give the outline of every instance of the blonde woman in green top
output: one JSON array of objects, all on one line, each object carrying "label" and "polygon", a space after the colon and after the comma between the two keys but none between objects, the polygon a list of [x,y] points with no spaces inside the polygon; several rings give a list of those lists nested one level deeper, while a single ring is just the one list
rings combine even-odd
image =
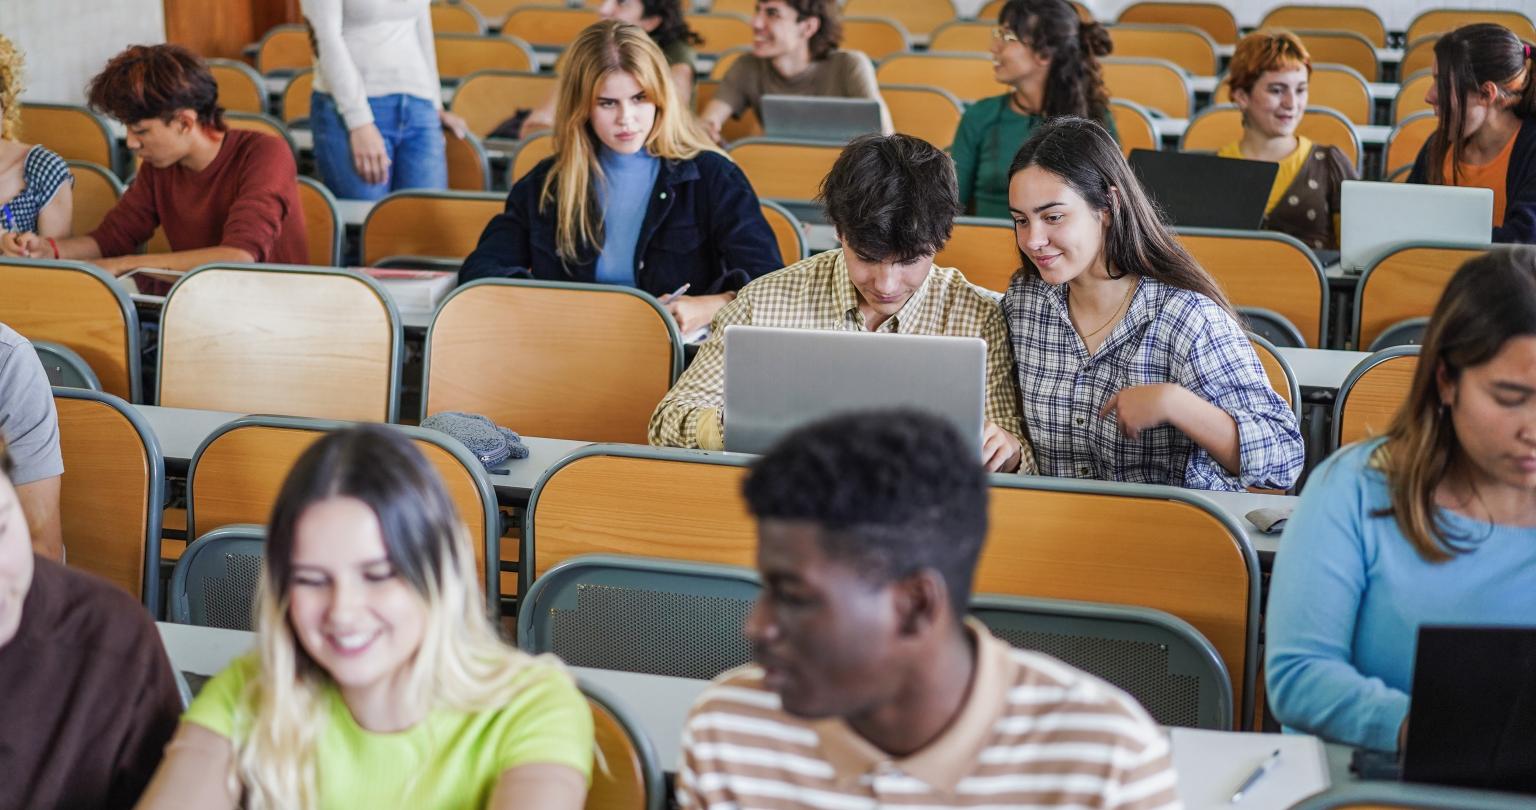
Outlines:
[{"label": "blonde woman in green top", "polygon": [[469,539],[437,474],[405,435],[384,426],[364,426],[330,434],[308,449],[290,473],[272,513],[258,612],[259,649],[211,679],[189,708],[139,808],[328,808],[377,807],[578,810],[583,806],[593,757],[593,722],[585,699],[556,660],[532,657],[500,643],[485,612]]},{"label": "blonde woman in green top", "polygon": [[957,170],[961,202],[969,213],[982,217],[1008,218],[1008,169],[1016,153],[1038,125],[1051,117],[1068,115],[1098,120],[1117,138],[1109,107],[1109,95],[1103,83],[1097,58],[1111,52],[1109,33],[1096,22],[1081,22],[1069,0],[1009,0],[999,13],[999,26],[994,30],[991,48],[995,78],[1010,89],[1005,94],[980,100],[965,111],[950,148]]}]

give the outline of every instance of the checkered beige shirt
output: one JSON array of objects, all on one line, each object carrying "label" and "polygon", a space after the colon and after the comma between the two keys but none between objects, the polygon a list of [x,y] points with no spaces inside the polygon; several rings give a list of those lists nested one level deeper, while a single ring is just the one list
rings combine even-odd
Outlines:
[{"label": "checkered beige shirt", "polygon": [[[649,426],[649,440],[654,445],[712,449],[721,448],[724,375],[724,332],[727,325],[749,325],[841,331],[865,331],[865,323],[841,250],[831,250],[756,279],[741,290],[737,298],[715,314],[710,337],[700,348],[692,363],[654,411]],[[958,270],[935,266],[906,304],[875,331],[885,333],[980,337],[988,344],[985,417],[1019,439],[1024,449],[1019,473],[1035,473],[1033,454],[1021,428],[1012,354],[1004,319],[995,300],[972,286]]]}]

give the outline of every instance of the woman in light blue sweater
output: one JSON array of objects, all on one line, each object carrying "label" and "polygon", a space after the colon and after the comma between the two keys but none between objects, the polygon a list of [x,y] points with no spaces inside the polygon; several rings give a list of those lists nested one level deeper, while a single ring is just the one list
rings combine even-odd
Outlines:
[{"label": "woman in light blue sweater", "polygon": [[1450,281],[1430,321],[1410,394],[1384,437],[1341,449],[1313,474],[1285,530],[1275,564],[1269,601],[1266,676],[1272,711],[1284,726],[1346,744],[1388,751],[1398,750],[1405,738],[1418,628],[1426,624],[1536,624],[1536,248],[1501,249],[1467,262]]}]

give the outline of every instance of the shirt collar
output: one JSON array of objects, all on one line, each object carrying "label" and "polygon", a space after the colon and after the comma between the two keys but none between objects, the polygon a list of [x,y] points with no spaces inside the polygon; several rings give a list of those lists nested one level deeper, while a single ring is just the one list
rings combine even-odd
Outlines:
[{"label": "shirt collar", "polygon": [[[833,284],[833,301],[840,315],[864,329],[865,319],[859,308],[860,297],[849,276],[844,249],[838,249],[834,265]],[[923,282],[902,307],[888,321],[891,325],[888,331],[900,334],[910,334],[922,332],[919,314],[925,307],[938,265],[934,264],[925,277]]]},{"label": "shirt collar", "polygon": [[[1094,355],[1098,357],[1124,340],[1127,335],[1137,334],[1143,325],[1152,321],[1159,306],[1161,285],[1153,279],[1144,276],[1136,278],[1137,286],[1126,313]],[[1067,284],[1048,285],[1049,297],[1057,311],[1062,325],[1067,329],[1075,332],[1069,312]]]},{"label": "shirt collar", "polygon": [[833,767],[836,781],[850,786],[866,774],[889,769],[917,779],[936,791],[953,796],[960,781],[974,769],[979,753],[991,737],[997,718],[1002,714],[1013,679],[1010,670],[1012,663],[1008,645],[992,636],[980,622],[967,617],[966,630],[976,642],[976,664],[965,702],[958,714],[936,740],[917,752],[902,758],[895,758],[877,748],[857,733],[841,717],[822,720],[812,724],[818,735],[822,756]]}]

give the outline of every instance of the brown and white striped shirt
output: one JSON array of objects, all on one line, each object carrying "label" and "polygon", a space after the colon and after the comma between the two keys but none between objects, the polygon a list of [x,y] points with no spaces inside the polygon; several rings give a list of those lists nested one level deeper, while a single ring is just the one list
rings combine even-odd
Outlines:
[{"label": "brown and white striped shirt", "polygon": [[693,707],[683,735],[684,757],[676,780],[679,806],[707,810],[861,810],[877,808],[987,808],[991,810],[1038,808],[1100,808],[1118,810],[1176,810],[1181,807],[1167,737],[1134,700],[1116,688],[1045,655],[1012,649],[974,622],[967,623],[978,640],[977,666],[966,705],[937,740],[914,754],[897,759],[880,751],[839,719],[807,720],[783,712],[778,696],[762,687],[762,670],[751,665],[722,674]]}]

